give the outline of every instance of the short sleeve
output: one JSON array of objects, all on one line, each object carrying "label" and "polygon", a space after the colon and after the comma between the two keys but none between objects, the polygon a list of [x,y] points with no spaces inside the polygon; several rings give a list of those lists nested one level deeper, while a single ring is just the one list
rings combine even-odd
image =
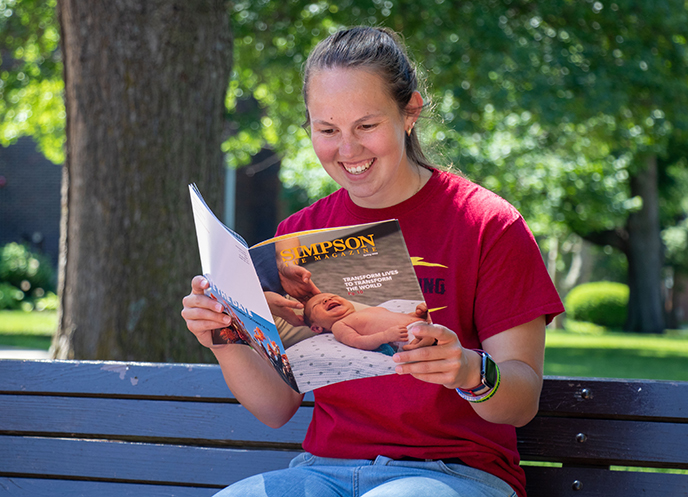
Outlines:
[{"label": "short sleeve", "polygon": [[474,320],[481,341],[500,332],[530,321],[544,314],[548,323],[564,310],[559,296],[547,271],[539,247],[521,215],[497,236],[493,236],[494,242],[483,247],[480,264],[474,308]]}]

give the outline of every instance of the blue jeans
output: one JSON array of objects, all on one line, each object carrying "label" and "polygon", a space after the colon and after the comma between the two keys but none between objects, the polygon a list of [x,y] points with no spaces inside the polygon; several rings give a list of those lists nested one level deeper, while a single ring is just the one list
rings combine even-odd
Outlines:
[{"label": "blue jeans", "polygon": [[516,497],[514,490],[502,480],[485,472],[459,464],[446,464],[440,461],[397,461],[379,455],[374,461],[324,458],[305,453],[293,458],[288,469],[274,471],[254,476],[238,482],[217,493],[214,497]]}]

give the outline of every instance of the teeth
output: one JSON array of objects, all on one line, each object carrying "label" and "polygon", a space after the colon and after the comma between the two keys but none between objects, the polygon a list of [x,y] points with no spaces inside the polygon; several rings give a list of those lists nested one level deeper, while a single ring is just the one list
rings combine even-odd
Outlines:
[{"label": "teeth", "polygon": [[344,167],[347,171],[348,172],[352,174],[360,174],[367,170],[372,164],[374,161],[374,159],[372,159],[367,162],[357,166],[352,167],[343,164]]}]

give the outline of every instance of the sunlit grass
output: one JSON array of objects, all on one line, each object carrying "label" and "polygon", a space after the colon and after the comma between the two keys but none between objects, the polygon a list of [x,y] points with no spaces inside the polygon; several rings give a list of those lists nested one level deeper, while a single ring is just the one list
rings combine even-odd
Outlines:
[{"label": "sunlit grass", "polygon": [[578,333],[556,330],[547,330],[546,346],[545,374],[549,375],[674,380],[688,381],[688,333],[677,331],[671,331],[661,335],[615,332],[595,330],[592,332]]},{"label": "sunlit grass", "polygon": [[51,336],[55,333],[57,326],[57,311],[26,312],[18,310],[4,310],[0,312],[0,334],[27,334]]},{"label": "sunlit grass", "polygon": [[4,310],[0,312],[0,346],[7,346],[31,349],[37,349],[48,350],[57,327],[57,311],[26,312],[17,310]]}]

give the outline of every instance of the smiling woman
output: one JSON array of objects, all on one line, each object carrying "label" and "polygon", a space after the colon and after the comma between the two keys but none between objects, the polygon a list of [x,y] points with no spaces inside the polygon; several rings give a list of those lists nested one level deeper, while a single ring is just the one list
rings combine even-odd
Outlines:
[{"label": "smiling woman", "polygon": [[[369,350],[392,341],[410,342],[392,355],[396,373],[327,385],[315,390],[313,418],[303,445],[307,453],[293,460],[289,469],[256,476],[233,485],[218,494],[223,497],[283,495],[437,497],[468,495],[506,497],[525,496],[524,472],[518,463],[515,429],[531,420],[537,409],[542,382],[545,324],[563,309],[533,237],[520,214],[504,200],[460,176],[441,171],[424,158],[415,127],[423,107],[415,70],[396,34],[384,28],[356,27],[338,32],[319,43],[304,65],[304,97],[314,150],[323,168],[342,188],[281,222],[277,235],[398,218],[411,259],[423,262],[415,267],[433,323],[413,315],[390,316],[381,309],[351,312],[342,298],[320,294],[310,272],[302,267],[300,279],[289,282],[296,293],[312,292],[306,308],[327,316],[320,324],[323,329],[331,327],[336,340],[350,339]],[[246,347],[228,345],[212,349],[234,396],[261,421],[277,428],[292,418],[302,399],[270,374]],[[210,346],[208,335],[224,318],[204,292],[209,282],[196,276],[182,312],[188,327],[203,345]],[[273,315],[303,308],[304,304],[276,294],[271,309]]]}]

